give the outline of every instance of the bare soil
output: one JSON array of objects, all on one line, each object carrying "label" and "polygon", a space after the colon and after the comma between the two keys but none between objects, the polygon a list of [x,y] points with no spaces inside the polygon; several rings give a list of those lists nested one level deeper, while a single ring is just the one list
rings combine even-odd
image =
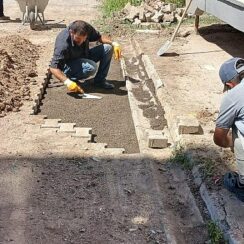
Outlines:
[{"label": "bare soil", "polygon": [[28,40],[23,38],[16,35],[12,35],[0,38],[0,53],[1,57],[0,78],[0,117],[6,116],[6,113],[13,112],[18,112],[23,103],[24,100],[31,100],[30,93],[30,86],[36,84],[35,78],[37,75],[36,66],[36,62],[38,58],[38,47],[34,45]]},{"label": "bare soil", "polygon": [[169,233],[176,239],[177,243],[190,244],[204,243],[208,238],[206,230],[203,224],[192,225],[193,212],[190,204],[186,203],[178,190],[177,183],[169,172],[169,168],[163,166],[156,161],[145,158],[104,159],[82,158],[75,157],[71,159],[63,158],[24,159],[19,158],[18,162],[10,159],[5,159],[5,164],[1,163],[0,168],[2,175],[0,180],[1,186],[0,192],[1,196],[0,206],[5,210],[1,211],[0,230],[1,243],[67,243],[109,243],[113,244],[130,243],[171,243],[169,239]]}]

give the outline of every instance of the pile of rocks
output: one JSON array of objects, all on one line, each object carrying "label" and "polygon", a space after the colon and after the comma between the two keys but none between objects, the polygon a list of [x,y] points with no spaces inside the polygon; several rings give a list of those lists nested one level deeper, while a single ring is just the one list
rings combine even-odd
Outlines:
[{"label": "pile of rocks", "polygon": [[134,24],[137,25],[142,25],[146,23],[160,23],[164,25],[168,25],[179,20],[184,12],[184,8],[177,8],[176,4],[162,2],[161,0],[146,0],[142,2],[140,6],[133,6],[129,3],[125,6],[121,13],[125,15],[124,16],[123,19],[129,21]]}]

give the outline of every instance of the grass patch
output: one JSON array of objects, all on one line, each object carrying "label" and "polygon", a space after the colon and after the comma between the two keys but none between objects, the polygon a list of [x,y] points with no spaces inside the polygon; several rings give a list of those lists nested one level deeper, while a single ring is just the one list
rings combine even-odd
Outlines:
[{"label": "grass patch", "polygon": [[177,7],[184,7],[185,5],[185,0],[168,0],[164,1],[167,3],[171,3],[176,4]]},{"label": "grass patch", "polygon": [[194,165],[189,158],[186,152],[184,147],[181,145],[176,145],[173,151],[170,161],[174,163],[180,164],[184,169],[190,170],[192,169]]},{"label": "grass patch", "polygon": [[220,229],[215,222],[211,221],[209,221],[207,225],[209,235],[211,243],[212,244],[227,244],[228,242],[224,240],[223,232]]},{"label": "grass patch", "polygon": [[102,7],[103,12],[105,16],[111,16],[112,13],[120,10],[128,3],[130,3],[132,5],[137,6],[141,4],[142,0],[103,0]]},{"label": "grass patch", "polygon": [[121,36],[128,36],[133,35],[133,34],[137,28],[138,27],[130,24],[132,23],[128,23],[117,20],[119,19],[105,18],[101,18],[91,23],[103,34],[114,37]]},{"label": "grass patch", "polygon": [[214,161],[210,159],[206,159],[202,162],[203,166],[203,172],[204,178],[208,178],[213,176],[214,175],[216,166]]}]

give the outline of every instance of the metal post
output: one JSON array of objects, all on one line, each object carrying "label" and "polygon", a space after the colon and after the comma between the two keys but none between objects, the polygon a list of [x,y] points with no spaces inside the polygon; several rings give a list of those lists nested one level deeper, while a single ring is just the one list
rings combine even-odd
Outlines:
[{"label": "metal post", "polygon": [[195,18],[195,33],[198,34],[199,34],[199,30],[198,32],[199,26],[199,18],[200,20],[199,15],[196,15]]},{"label": "metal post", "polygon": [[29,11],[27,1],[26,4],[26,10],[24,14],[23,21],[23,26],[29,18],[28,15],[29,17]]},{"label": "metal post", "polygon": [[35,1],[35,22],[37,20],[38,12],[37,1]]}]

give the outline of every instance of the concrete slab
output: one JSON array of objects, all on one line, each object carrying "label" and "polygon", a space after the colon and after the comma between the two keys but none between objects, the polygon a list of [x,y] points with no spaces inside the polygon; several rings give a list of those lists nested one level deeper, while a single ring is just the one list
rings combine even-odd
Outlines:
[{"label": "concrete slab", "polygon": [[60,125],[61,119],[45,119],[44,122],[44,124],[39,127],[43,128],[60,128]]},{"label": "concrete slab", "polygon": [[200,124],[198,120],[195,117],[191,116],[177,116],[177,120],[178,132],[180,134],[199,134],[200,132]]},{"label": "concrete slab", "polygon": [[58,131],[56,132],[61,133],[76,133],[75,127],[76,125],[76,123],[60,123],[60,127]]}]

